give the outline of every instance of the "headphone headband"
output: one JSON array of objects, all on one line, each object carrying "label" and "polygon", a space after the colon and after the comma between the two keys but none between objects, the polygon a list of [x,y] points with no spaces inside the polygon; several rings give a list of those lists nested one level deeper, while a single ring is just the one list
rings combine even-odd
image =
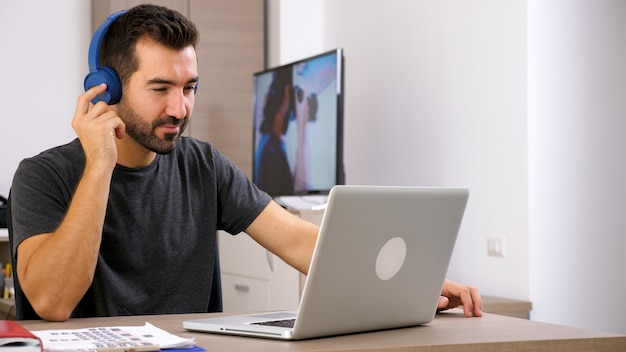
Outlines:
[{"label": "headphone headband", "polygon": [[116,104],[121,99],[122,91],[121,82],[117,74],[112,68],[107,66],[100,67],[100,56],[101,46],[105,36],[111,24],[127,10],[121,10],[108,16],[104,23],[98,27],[92,39],[90,44],[88,56],[89,72],[85,78],[84,83],[85,92],[92,87],[105,83],[107,84],[107,90],[92,100],[94,104],[100,101],[104,101],[110,105]]},{"label": "headphone headband", "polygon": [[107,32],[111,24],[121,15],[126,12],[126,10],[122,10],[109,15],[106,19],[104,23],[100,26],[98,28],[94,34],[90,44],[88,56],[88,62],[90,71],[96,70],[100,68],[100,51],[102,43]]}]

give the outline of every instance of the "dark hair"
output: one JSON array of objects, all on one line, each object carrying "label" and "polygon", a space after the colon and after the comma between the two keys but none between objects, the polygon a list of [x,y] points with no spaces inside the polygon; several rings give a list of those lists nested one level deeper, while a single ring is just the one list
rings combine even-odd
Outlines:
[{"label": "dark hair", "polygon": [[142,4],[130,9],[111,24],[103,41],[100,56],[101,66],[111,66],[118,75],[122,84],[126,83],[132,74],[137,71],[139,64],[135,51],[137,41],[142,38],[150,39],[164,46],[172,49],[181,50],[189,46],[196,47],[198,36],[198,32],[195,25],[188,19],[178,12],[161,6],[146,4]]},{"label": "dark hair", "polygon": [[[273,130],[273,125],[276,114],[280,109],[285,95],[285,87],[292,85],[292,67],[285,67],[285,68],[278,70],[273,73],[273,79],[269,89],[267,99],[263,111],[263,120],[259,128],[261,133],[271,133]],[[289,103],[289,107],[286,113],[288,115],[295,111],[294,104],[293,95],[292,93]],[[288,117],[284,119],[282,131],[283,135],[286,131],[288,126],[289,119]]]}]

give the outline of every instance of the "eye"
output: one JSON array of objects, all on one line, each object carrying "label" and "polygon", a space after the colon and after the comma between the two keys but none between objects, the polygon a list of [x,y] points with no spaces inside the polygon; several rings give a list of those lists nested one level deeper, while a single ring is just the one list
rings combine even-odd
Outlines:
[{"label": "eye", "polygon": [[157,88],[153,88],[153,91],[158,93],[162,92],[166,92],[167,90],[167,88],[165,87],[155,87]]},{"label": "eye", "polygon": [[195,85],[184,86],[186,87],[184,89],[186,93],[195,93],[195,92],[197,89],[197,84],[193,84]]}]

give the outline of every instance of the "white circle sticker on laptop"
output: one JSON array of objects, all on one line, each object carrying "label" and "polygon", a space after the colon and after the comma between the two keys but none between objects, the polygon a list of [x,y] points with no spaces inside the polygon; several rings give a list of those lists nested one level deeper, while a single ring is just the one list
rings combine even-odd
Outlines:
[{"label": "white circle sticker on laptop", "polygon": [[406,256],[407,247],[403,238],[399,237],[394,237],[385,243],[385,244],[379,251],[376,262],[376,273],[379,279],[384,280],[388,280],[395,276],[403,266]]}]

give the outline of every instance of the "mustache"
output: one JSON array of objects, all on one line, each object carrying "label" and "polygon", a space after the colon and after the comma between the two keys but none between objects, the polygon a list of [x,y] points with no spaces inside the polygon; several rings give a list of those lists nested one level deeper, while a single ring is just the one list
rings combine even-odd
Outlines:
[{"label": "mustache", "polygon": [[153,123],[153,127],[156,127],[165,125],[169,125],[178,126],[182,125],[187,121],[188,117],[186,115],[183,119],[179,119],[177,118],[172,116],[168,116],[161,119],[155,120]]}]

